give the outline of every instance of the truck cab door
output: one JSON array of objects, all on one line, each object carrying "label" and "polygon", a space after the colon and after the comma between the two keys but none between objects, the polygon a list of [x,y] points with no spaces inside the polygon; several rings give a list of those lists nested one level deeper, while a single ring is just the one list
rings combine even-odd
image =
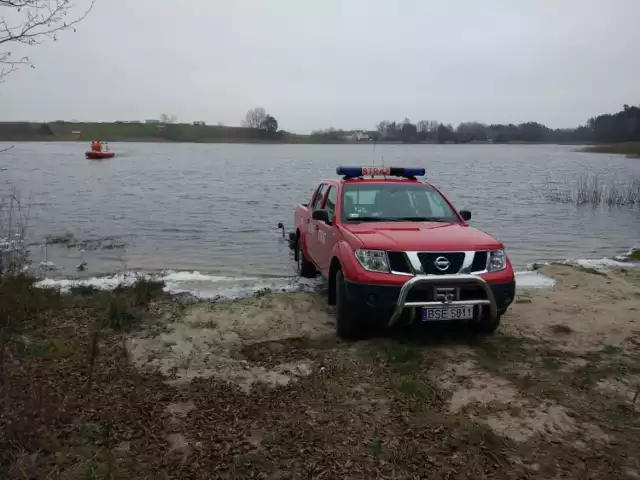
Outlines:
[{"label": "truck cab door", "polygon": [[305,237],[305,242],[307,249],[306,254],[309,259],[318,266],[321,255],[319,252],[318,231],[318,223],[322,223],[315,220],[312,217],[313,210],[320,208],[323,203],[327,188],[327,185],[323,183],[318,188],[308,210],[307,222],[304,228],[306,228]]},{"label": "truck cab door", "polygon": [[321,271],[326,274],[329,269],[333,247],[337,239],[336,229],[334,225],[334,219],[336,210],[337,196],[337,187],[334,185],[330,185],[327,191],[326,198],[322,207],[327,211],[329,218],[329,224],[322,221],[316,221],[317,225],[317,249],[320,258],[315,262]]}]

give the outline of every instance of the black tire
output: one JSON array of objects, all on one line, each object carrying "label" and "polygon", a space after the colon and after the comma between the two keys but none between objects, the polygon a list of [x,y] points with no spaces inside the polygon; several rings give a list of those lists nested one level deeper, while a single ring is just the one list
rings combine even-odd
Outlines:
[{"label": "black tire", "polygon": [[297,267],[299,275],[304,278],[314,278],[317,273],[315,266],[308,260],[306,258],[303,251],[301,238],[298,238],[296,245],[296,255]]},{"label": "black tire", "polygon": [[489,313],[490,312],[486,312],[481,319],[477,321],[472,323],[472,328],[475,332],[479,334],[490,335],[494,333],[499,327],[501,322],[501,315],[499,312],[495,320],[491,320]]},{"label": "black tire", "polygon": [[348,301],[343,271],[339,269],[336,273],[335,285],[336,311],[336,327],[337,335],[342,339],[348,341],[356,341],[367,337],[366,320],[360,310],[356,308]]}]

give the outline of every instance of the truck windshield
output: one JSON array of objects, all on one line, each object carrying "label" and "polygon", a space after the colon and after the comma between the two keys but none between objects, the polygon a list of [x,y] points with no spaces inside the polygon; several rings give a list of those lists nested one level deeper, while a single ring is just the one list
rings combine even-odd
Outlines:
[{"label": "truck windshield", "polygon": [[348,184],[343,187],[342,222],[397,221],[427,221],[460,223],[459,218],[440,193],[430,185],[424,184],[377,183],[373,184]]}]

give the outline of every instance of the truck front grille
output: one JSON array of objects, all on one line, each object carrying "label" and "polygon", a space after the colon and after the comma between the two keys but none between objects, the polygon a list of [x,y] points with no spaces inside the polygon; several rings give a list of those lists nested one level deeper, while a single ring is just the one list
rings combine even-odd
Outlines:
[{"label": "truck front grille", "polygon": [[471,272],[480,272],[486,270],[488,257],[488,252],[484,251],[479,251],[475,253],[471,269]]},{"label": "truck front grille", "polygon": [[391,270],[397,272],[407,273],[409,274],[413,273],[408,261],[406,254],[403,252],[387,251]]},{"label": "truck front grille", "polygon": [[[465,259],[465,252],[418,252],[417,256],[425,275],[448,275],[460,273]],[[406,252],[398,251],[387,251],[391,272],[413,274],[418,273],[419,268],[413,268]],[[470,268],[464,272],[475,273],[483,272],[487,270],[488,251],[478,251],[473,253],[473,258]],[[442,262],[442,258],[446,259],[449,263],[448,268],[441,270],[435,264],[439,258]]]},{"label": "truck front grille", "polygon": [[[455,274],[459,272],[463,264],[465,256],[464,252],[420,252],[417,254],[425,274],[430,275],[442,275]],[[445,268],[438,268],[435,263],[441,263],[445,264],[448,262],[448,266]],[[447,262],[443,262],[445,258]]]}]

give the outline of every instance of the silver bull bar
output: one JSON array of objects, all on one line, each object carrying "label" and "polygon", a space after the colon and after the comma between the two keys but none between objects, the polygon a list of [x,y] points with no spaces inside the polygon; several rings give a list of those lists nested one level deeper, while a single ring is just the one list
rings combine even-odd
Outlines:
[{"label": "silver bull bar", "polygon": [[[463,306],[488,305],[492,322],[496,320],[498,315],[495,297],[487,281],[477,275],[465,274],[456,274],[452,275],[421,275],[415,276],[408,280],[402,287],[399,294],[395,309],[388,323],[389,328],[397,322],[405,308],[420,307],[433,307],[452,306],[458,305]],[[406,300],[409,293],[414,286],[420,284],[448,284],[452,285],[473,283],[482,287],[486,295],[487,299],[476,300],[430,301],[408,302]]]}]

